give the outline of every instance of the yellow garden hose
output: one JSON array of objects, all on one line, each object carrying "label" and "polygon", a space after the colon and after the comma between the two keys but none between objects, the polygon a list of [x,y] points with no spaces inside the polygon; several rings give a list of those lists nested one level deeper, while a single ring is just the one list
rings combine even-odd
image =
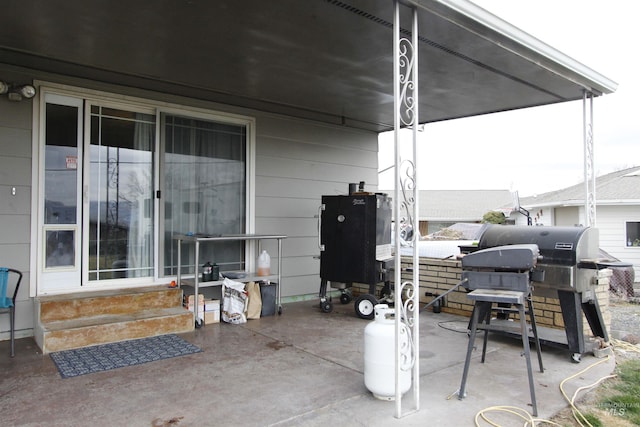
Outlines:
[{"label": "yellow garden hose", "polygon": [[[509,406],[493,406],[482,410],[477,413],[475,417],[475,426],[480,427],[480,419],[495,427],[500,427],[500,425],[491,420],[487,417],[486,413],[491,412],[506,412],[521,418],[524,422],[523,427],[533,427],[544,424],[563,427],[561,425],[549,420],[535,418],[527,411],[521,408]],[[563,396],[569,404],[571,408],[575,419],[582,427],[593,427],[582,414],[575,405],[575,400],[579,392],[596,386],[601,382],[610,378],[615,377],[615,375],[605,376],[594,383],[590,385],[581,387],[576,390],[572,398],[569,398],[563,388],[566,382],[585,373],[585,372],[598,365],[606,362],[610,360],[611,356],[607,355],[608,356],[592,364],[586,368],[564,379],[560,384],[560,390]]]}]

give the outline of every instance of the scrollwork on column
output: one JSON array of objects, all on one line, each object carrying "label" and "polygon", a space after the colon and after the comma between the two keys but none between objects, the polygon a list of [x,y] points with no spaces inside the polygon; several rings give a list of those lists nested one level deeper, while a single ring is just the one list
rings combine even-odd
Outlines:
[{"label": "scrollwork on column", "polygon": [[[401,195],[398,223],[400,230],[401,245],[405,246],[414,247],[417,234],[413,214],[415,202],[415,193],[417,189],[415,173],[415,159],[404,159],[399,166],[399,188]],[[398,105],[401,125],[410,127],[417,125],[416,108],[416,98],[414,94],[416,87],[413,74],[414,64],[413,46],[410,40],[402,37],[399,41],[399,71],[400,97]],[[406,345],[399,347],[401,359],[400,364],[402,370],[411,369],[416,361],[416,344],[412,332],[415,321],[415,306],[414,299],[415,287],[413,281],[403,281],[400,286],[399,293],[396,297],[396,301],[401,301],[400,309],[403,322],[407,325],[405,329],[409,339]]]},{"label": "scrollwork on column", "polygon": [[400,349],[399,347],[400,360],[399,367],[405,371],[410,370],[416,362],[416,346],[412,332],[414,324],[414,310],[418,308],[414,304],[414,296],[415,288],[412,281],[403,281],[400,287],[400,296],[396,297],[396,301],[402,301],[400,305],[401,318],[404,323],[405,327],[403,327],[402,332],[407,334],[407,340],[400,340]]},{"label": "scrollwork on column", "polygon": [[402,198],[400,206],[399,224],[400,228],[400,236],[404,246],[414,246],[415,236],[415,226],[414,219],[412,215],[413,209],[415,202],[414,191],[416,190],[415,173],[415,169],[414,162],[410,160],[403,160],[400,166],[400,189],[402,194]]},{"label": "scrollwork on column", "polygon": [[595,196],[595,189],[593,185],[594,174],[594,170],[593,166],[594,162],[593,143],[593,128],[591,123],[589,123],[586,129],[587,133],[586,152],[587,162],[586,162],[588,185],[589,190],[587,195],[588,199],[588,217],[587,224],[591,226],[595,226],[595,211],[596,207]]},{"label": "scrollwork on column", "polygon": [[400,98],[399,111],[399,116],[402,124],[406,126],[412,126],[416,120],[415,113],[416,103],[413,94],[415,86],[413,72],[413,60],[414,62],[413,47],[411,41],[406,38],[399,39],[399,55],[398,59],[399,69]]},{"label": "scrollwork on column", "polygon": [[585,92],[583,96],[584,157],[585,193],[585,225],[590,226],[596,226],[596,206],[594,160],[593,122],[593,94]]}]

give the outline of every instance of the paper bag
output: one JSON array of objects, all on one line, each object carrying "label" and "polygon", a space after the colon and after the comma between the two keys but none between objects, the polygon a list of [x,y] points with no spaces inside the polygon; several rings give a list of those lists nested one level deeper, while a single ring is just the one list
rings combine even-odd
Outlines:
[{"label": "paper bag", "polygon": [[254,282],[249,282],[245,284],[245,289],[248,294],[248,300],[247,311],[246,315],[248,319],[259,319],[261,315],[262,303],[260,288],[259,284]]}]

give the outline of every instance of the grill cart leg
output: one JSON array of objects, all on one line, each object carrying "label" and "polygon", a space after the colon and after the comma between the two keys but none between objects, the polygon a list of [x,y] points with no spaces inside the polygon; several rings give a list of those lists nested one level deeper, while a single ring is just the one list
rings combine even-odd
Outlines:
[{"label": "grill cart leg", "polygon": [[473,309],[470,327],[470,332],[467,351],[465,361],[461,383],[458,393],[458,397],[460,400],[466,397],[466,392],[465,388],[468,375],[470,362],[472,353],[474,346],[475,338],[479,315],[479,307],[475,304]]},{"label": "grill cart leg", "polygon": [[[340,300],[341,304],[349,304],[353,299],[351,293],[346,289],[342,289],[341,291]],[[351,286],[350,284],[346,287],[350,288]]]},{"label": "grill cart leg", "polygon": [[[479,289],[467,294],[468,298],[474,301],[474,309],[472,315],[468,346],[461,384],[458,394],[459,399],[465,398],[466,385],[471,357],[479,322],[483,321],[484,337],[482,359],[484,363],[487,335],[489,331],[500,331],[507,332],[511,331],[511,326],[495,324],[490,324],[493,303],[501,303],[516,307],[519,317],[523,349],[526,362],[532,409],[533,415],[537,417],[537,405],[530,356],[530,350],[528,328],[525,314],[529,314],[536,343],[541,372],[543,371],[539,344],[533,311],[532,301],[528,300],[528,313],[525,307],[525,299],[531,297],[523,292]],[[497,308],[496,311],[505,311],[505,308]]]},{"label": "grill cart leg", "polygon": [[516,306],[518,307],[521,326],[522,341],[525,355],[529,384],[532,407],[533,416],[537,416],[537,405],[535,393],[534,382],[530,357],[530,349],[528,331],[525,312],[524,305],[520,304]]},{"label": "grill cart leg", "polygon": [[319,295],[320,299],[320,307],[323,312],[328,313],[332,311],[333,307],[333,305],[330,299],[331,298],[327,299],[326,292],[327,294],[327,280],[323,279],[321,279],[321,283]]},{"label": "grill cart leg", "polygon": [[581,359],[581,355],[585,352],[585,344],[582,320],[581,303],[581,295],[575,292],[559,290],[557,291],[562,313],[563,321],[565,325],[565,331],[569,350],[572,354],[572,362],[579,363]]},{"label": "grill cart leg", "polygon": [[541,353],[541,348],[537,329],[535,316],[532,299],[531,295],[527,298],[528,306],[528,312],[530,319],[535,344],[538,358],[540,372],[543,373],[544,371]]},{"label": "grill cart leg", "polygon": [[582,302],[582,308],[589,325],[594,336],[600,337],[608,342],[609,340],[608,334],[605,326],[601,311],[596,297],[592,300],[587,302]]},{"label": "grill cart leg", "polygon": [[481,363],[485,363],[486,351],[488,340],[488,336],[490,328],[490,324],[492,312],[491,308],[493,303],[479,302],[478,301],[477,305],[480,309],[480,320],[484,317],[486,326],[484,333],[483,340],[483,348],[482,352]]},{"label": "grill cart leg", "polygon": [[563,319],[565,326],[567,342],[569,350],[572,354],[572,361],[578,364],[581,360],[581,356],[586,350],[582,317],[583,311],[594,336],[599,336],[608,342],[609,338],[597,300],[595,297],[592,301],[582,302],[583,294],[575,292],[558,290],[557,292],[561,307]]}]

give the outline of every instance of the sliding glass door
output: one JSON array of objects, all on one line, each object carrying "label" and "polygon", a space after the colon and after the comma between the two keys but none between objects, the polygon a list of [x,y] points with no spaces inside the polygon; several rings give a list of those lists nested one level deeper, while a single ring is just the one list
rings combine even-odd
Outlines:
[{"label": "sliding glass door", "polygon": [[[247,233],[247,210],[248,167],[247,160],[249,121],[239,118],[223,118],[200,111],[193,115],[187,112],[165,113],[147,103],[131,104],[52,93],[44,90],[40,114],[39,183],[38,238],[38,294],[73,291],[83,287],[116,286],[133,286],[165,281],[177,273],[177,248],[172,236],[190,232],[211,235]],[[222,271],[245,269],[247,253],[243,241],[204,246],[199,259],[218,263]],[[185,246],[182,255],[183,273],[190,274],[198,270],[193,249]]]},{"label": "sliding glass door", "polygon": [[155,115],[95,105],[90,108],[90,139],[88,169],[86,175],[89,191],[85,203],[86,210],[85,225],[88,235],[86,242],[88,246],[88,281],[129,278],[154,278],[154,177]]},{"label": "sliding glass door", "polygon": [[[164,267],[162,275],[171,276],[176,275],[177,261],[177,243],[172,240],[172,235],[190,233],[208,235],[233,234],[246,233],[246,126],[229,124],[181,116],[161,114],[164,145],[163,202],[165,208],[160,210],[164,216]],[[243,241],[201,245],[200,260],[218,263],[222,271],[245,269],[245,246]],[[183,273],[192,273],[197,270],[193,248],[185,245],[182,251]]]}]

